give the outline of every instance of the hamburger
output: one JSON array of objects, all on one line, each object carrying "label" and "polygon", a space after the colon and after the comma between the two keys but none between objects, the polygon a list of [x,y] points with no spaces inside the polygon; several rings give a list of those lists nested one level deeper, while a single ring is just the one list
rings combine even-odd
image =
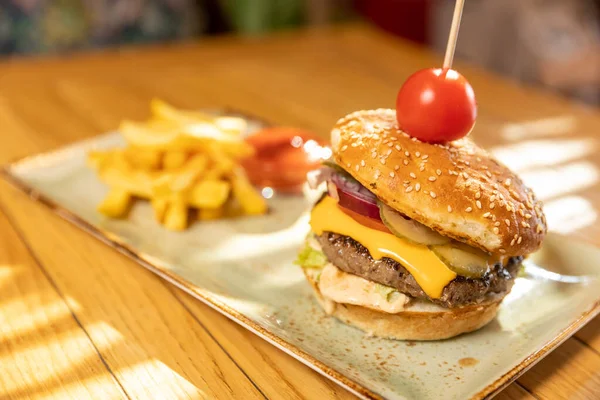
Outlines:
[{"label": "hamburger", "polygon": [[413,340],[440,340],[479,329],[493,319],[503,298],[510,292],[524,258],[539,248],[547,230],[542,204],[517,176],[467,137],[447,143],[427,144],[398,129],[395,110],[379,109],[352,113],[339,120],[331,132],[332,158],[312,179],[314,185],[326,180],[328,190],[313,207],[310,218],[311,231],[297,261],[313,289],[317,300],[328,314],[371,335],[387,338]]}]

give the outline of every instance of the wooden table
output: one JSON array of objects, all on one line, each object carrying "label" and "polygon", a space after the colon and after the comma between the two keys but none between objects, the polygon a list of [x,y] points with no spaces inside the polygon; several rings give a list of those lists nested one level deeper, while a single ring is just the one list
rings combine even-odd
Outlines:
[{"label": "wooden table", "polygon": [[[0,182],[0,399],[53,396],[78,399],[147,398],[271,398],[351,398],[352,395],[270,345],[34,203],[4,182]],[[220,39],[170,46],[128,49],[57,58],[13,60],[0,64],[0,162],[47,150],[115,128],[122,118],[146,118],[150,99],[155,95],[184,108],[230,106],[278,123],[304,127],[326,134],[337,118],[353,110],[393,106],[397,89],[410,72],[440,63],[440,57],[361,25],[300,33],[286,33],[263,39]],[[460,68],[473,84],[481,106],[476,136],[489,147],[535,140],[570,140],[580,138],[599,139],[600,113],[530,88],[523,88],[485,72],[464,66]],[[498,398],[522,399],[597,398],[600,394],[600,319],[596,319],[501,393]],[[597,211],[600,205],[598,183],[552,196],[580,196]],[[600,244],[598,223],[579,227],[573,234]],[[598,166],[593,153],[578,155],[576,161]]]}]

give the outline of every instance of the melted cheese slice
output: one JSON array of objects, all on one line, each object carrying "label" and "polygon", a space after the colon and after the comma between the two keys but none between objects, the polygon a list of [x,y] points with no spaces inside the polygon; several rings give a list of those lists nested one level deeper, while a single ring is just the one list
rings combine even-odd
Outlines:
[{"label": "melted cheese slice", "polygon": [[339,209],[336,201],[332,198],[327,196],[312,209],[310,224],[313,232],[319,235],[326,231],[351,237],[365,247],[373,258],[377,260],[386,257],[395,260],[406,268],[427,295],[432,298],[439,298],[445,286],[458,275],[447,267],[427,246],[414,244],[391,234],[365,227]]}]

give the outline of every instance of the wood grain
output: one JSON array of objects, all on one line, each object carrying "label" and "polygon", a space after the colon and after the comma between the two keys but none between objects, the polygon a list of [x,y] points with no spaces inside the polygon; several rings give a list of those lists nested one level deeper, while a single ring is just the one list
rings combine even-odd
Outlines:
[{"label": "wood grain", "polygon": [[[10,209],[15,222],[30,242],[31,248],[57,286],[77,308],[73,311],[117,379],[129,395],[135,398],[214,398],[218,397],[251,399],[264,397],[221,348],[181,305],[159,278],[135,265],[130,261],[56,217],[40,205],[33,206],[19,193],[5,182],[0,182],[0,204]],[[74,267],[83,273],[74,273]]]},{"label": "wood grain", "polygon": [[78,399],[93,398],[101,389],[109,398],[127,398],[116,380],[104,363],[94,345],[73,315],[69,307],[78,308],[76,303],[67,304],[43,273],[7,219],[4,213],[0,208],[0,231],[2,235],[0,242],[0,397],[4,399],[39,398],[60,394],[63,398]]},{"label": "wood grain", "polygon": [[[333,382],[323,379],[317,373],[237,324],[230,321],[224,323],[216,316],[217,312],[203,305],[189,295],[174,289],[175,294],[221,345],[254,382],[259,386],[266,397],[274,399],[282,397],[289,399],[323,399],[330,398],[345,399],[354,398],[354,396]],[[309,385],[299,385],[298,382],[313,382]]]},{"label": "wood grain", "polygon": [[[0,205],[22,237],[18,237],[0,215],[0,233],[10,239],[0,245],[0,344],[0,397],[54,394],[71,398],[128,396],[132,398],[348,398],[349,394],[288,356],[74,228],[0,182]],[[53,148],[115,128],[122,118],[139,119],[148,117],[148,100],[156,96],[183,107],[233,107],[277,123],[307,128],[325,136],[337,118],[357,109],[392,106],[398,86],[413,71],[441,63],[441,57],[361,25],[303,32],[289,32],[266,38],[242,39],[227,37],[203,42],[94,52],[71,57],[4,61],[0,63],[0,162]],[[575,164],[597,173],[600,167],[597,151],[600,113],[539,90],[522,87],[464,64],[456,63],[475,88],[479,104],[479,116],[474,136],[486,147],[500,151],[525,151],[519,145],[529,145],[521,173],[558,173]],[[589,398],[600,391],[600,341],[598,331],[600,319],[596,319],[531,370],[497,397],[503,399],[528,399]],[[600,212],[600,194],[597,179],[569,188],[552,188],[546,200],[550,209],[555,202],[575,197],[590,204],[584,216]],[[574,220],[581,222],[567,233],[600,245],[600,227],[596,221],[565,214],[563,228]],[[574,146],[585,148],[566,154]]]}]

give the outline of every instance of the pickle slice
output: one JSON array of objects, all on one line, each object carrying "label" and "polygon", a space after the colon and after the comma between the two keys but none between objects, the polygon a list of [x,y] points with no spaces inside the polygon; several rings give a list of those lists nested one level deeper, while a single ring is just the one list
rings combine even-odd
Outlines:
[{"label": "pickle slice", "polygon": [[383,222],[386,226],[394,235],[418,244],[428,245],[442,245],[450,242],[450,239],[441,235],[429,228],[411,219],[406,218],[400,213],[380,202],[379,204],[380,212],[380,216]]},{"label": "pickle slice", "polygon": [[479,250],[454,241],[452,244],[437,246],[430,246],[431,250],[451,269],[458,275],[464,276],[470,278],[482,278],[488,270],[488,260],[490,256]]}]

